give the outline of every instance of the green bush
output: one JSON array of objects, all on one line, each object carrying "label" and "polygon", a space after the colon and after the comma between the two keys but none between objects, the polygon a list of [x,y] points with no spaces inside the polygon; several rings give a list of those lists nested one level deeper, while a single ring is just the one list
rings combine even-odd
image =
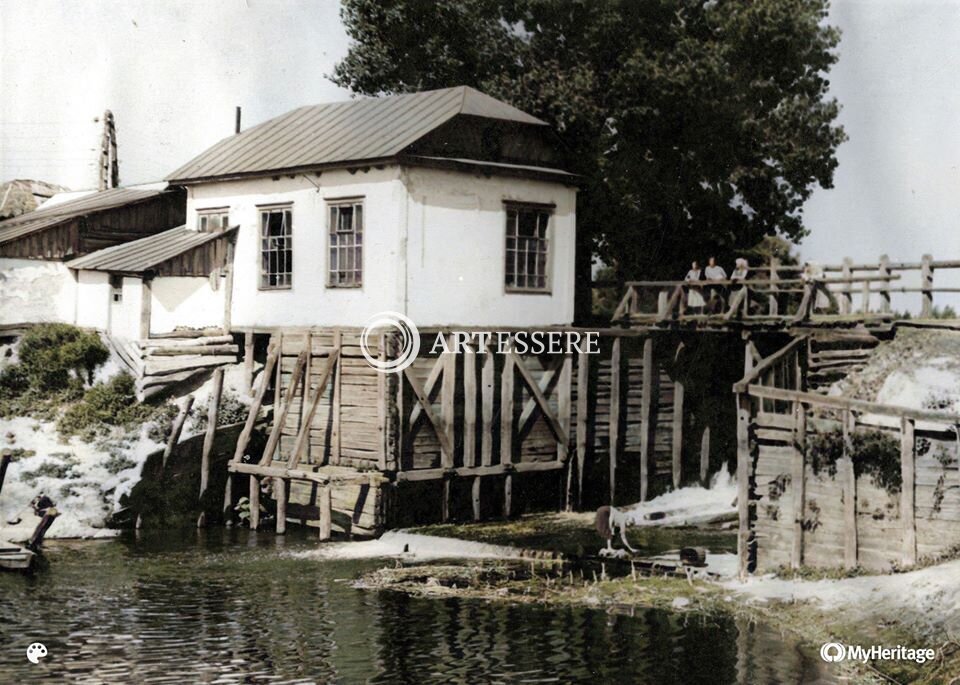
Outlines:
[{"label": "green bush", "polygon": [[[885,432],[877,430],[852,432],[850,439],[850,456],[853,458],[855,476],[869,475],[877,486],[892,494],[898,493],[902,483],[900,467],[900,445],[898,440]],[[832,478],[837,474],[836,462],[844,455],[843,433],[840,428],[815,434],[808,442],[808,453],[814,473],[818,474],[823,471]]]},{"label": "green bush", "polygon": [[73,379],[92,383],[95,369],[109,359],[109,351],[96,333],[85,331],[67,324],[42,324],[32,328],[22,337],[19,348],[19,373],[29,381],[29,386],[40,391],[49,392],[67,389]]},{"label": "green bush", "polygon": [[[244,422],[249,412],[249,406],[243,403],[237,394],[226,389],[222,395],[218,411],[217,422],[218,427]],[[207,407],[194,407],[190,412],[194,415],[190,425],[193,433],[200,433],[206,430],[208,422]]]},{"label": "green bush", "polygon": [[148,420],[154,412],[154,407],[138,403],[135,393],[135,383],[133,378],[124,372],[115,376],[105,383],[100,383],[88,389],[80,400],[68,408],[58,421],[58,430],[63,436],[78,435],[92,439],[107,426],[125,426]]}]

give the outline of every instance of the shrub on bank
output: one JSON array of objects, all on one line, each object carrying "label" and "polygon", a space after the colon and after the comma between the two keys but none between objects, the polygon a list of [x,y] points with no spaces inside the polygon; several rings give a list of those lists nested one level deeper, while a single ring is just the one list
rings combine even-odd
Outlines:
[{"label": "shrub on bank", "polygon": [[99,383],[86,390],[80,400],[69,406],[60,418],[57,424],[58,431],[64,436],[77,435],[87,438],[95,437],[108,427],[129,426],[150,420],[158,410],[156,407],[139,403],[136,397],[134,379],[125,372],[115,376],[105,383]]},{"label": "shrub on bank", "polygon": [[43,324],[31,328],[22,338],[19,347],[19,369],[31,388],[39,391],[50,392],[64,390],[76,382],[92,384],[95,370],[109,359],[109,351],[97,334],[66,324]]}]

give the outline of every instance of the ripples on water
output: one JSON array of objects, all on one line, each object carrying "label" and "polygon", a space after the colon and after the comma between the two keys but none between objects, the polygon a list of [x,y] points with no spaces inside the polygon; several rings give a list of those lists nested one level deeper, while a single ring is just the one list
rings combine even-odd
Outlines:
[{"label": "ripples on water", "polygon": [[[31,578],[10,574],[0,574],[0,682],[101,683],[526,683],[785,683],[822,682],[819,665],[779,637],[729,621],[655,611],[639,611],[633,616],[576,608],[522,606],[474,601],[417,599],[392,592],[363,592],[350,587],[349,581],[362,571],[384,565],[383,561],[319,561],[289,558],[283,551],[308,549],[317,543],[294,534],[282,539],[271,534],[213,530],[201,532],[81,543],[52,543],[48,552],[50,569]],[[37,666],[25,660],[26,646],[35,641],[44,642],[50,655]]]}]

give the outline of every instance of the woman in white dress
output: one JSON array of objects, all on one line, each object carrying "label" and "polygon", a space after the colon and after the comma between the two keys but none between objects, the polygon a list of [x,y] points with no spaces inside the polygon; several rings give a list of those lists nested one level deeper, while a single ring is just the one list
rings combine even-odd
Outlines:
[{"label": "woman in white dress", "polygon": [[[687,297],[687,307],[695,311],[695,313],[701,313],[705,303],[704,299],[700,291],[699,287],[693,286],[688,288]],[[689,282],[699,282],[702,278],[702,273],[697,261],[693,261],[691,268],[685,276],[684,281]]]}]

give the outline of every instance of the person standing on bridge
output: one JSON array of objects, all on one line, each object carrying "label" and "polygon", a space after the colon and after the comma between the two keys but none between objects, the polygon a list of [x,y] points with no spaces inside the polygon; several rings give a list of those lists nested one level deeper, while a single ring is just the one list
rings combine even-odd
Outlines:
[{"label": "person standing on bridge", "polygon": [[735,283],[731,286],[740,285],[747,278],[749,271],[748,261],[743,258],[737,258],[735,261],[735,268],[730,276],[730,280]]},{"label": "person standing on bridge", "polygon": [[[716,283],[712,285],[707,286],[708,299],[707,308],[710,313],[716,313],[717,309],[722,309],[724,300],[723,293],[723,284]],[[724,281],[728,278],[724,268],[716,264],[716,258],[712,256],[708,260],[708,264],[704,272],[707,281]]]},{"label": "person standing on bridge", "polygon": [[[705,302],[698,286],[691,285],[687,289],[687,298],[686,305],[696,314],[702,313]],[[683,280],[689,282],[699,282],[702,278],[701,270],[697,261],[693,261],[690,269]]]}]

